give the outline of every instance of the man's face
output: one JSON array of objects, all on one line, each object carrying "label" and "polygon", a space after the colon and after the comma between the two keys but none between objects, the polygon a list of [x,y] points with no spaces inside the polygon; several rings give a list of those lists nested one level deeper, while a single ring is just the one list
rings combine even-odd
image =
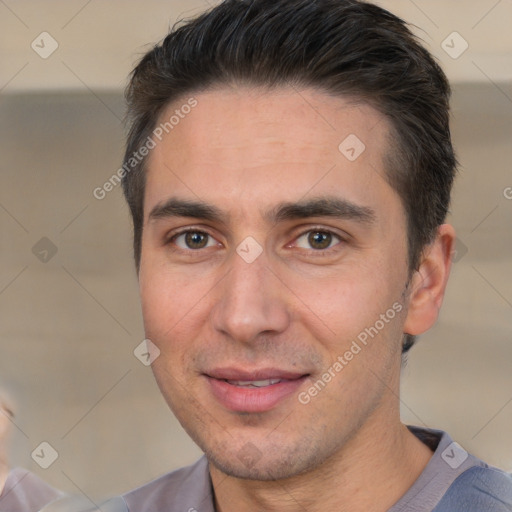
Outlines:
[{"label": "man's face", "polygon": [[[223,472],[236,476],[260,479],[284,478],[313,468],[338,455],[353,437],[384,428],[387,422],[398,421],[398,384],[402,331],[407,305],[403,296],[408,277],[406,222],[400,199],[385,179],[383,158],[389,148],[388,123],[376,110],[310,90],[277,89],[271,92],[247,88],[223,89],[196,94],[197,104],[150,153],[145,196],[145,216],[139,277],[146,336],[161,350],[152,367],[163,395],[188,433]],[[170,105],[160,120],[167,121],[186,100]]]}]

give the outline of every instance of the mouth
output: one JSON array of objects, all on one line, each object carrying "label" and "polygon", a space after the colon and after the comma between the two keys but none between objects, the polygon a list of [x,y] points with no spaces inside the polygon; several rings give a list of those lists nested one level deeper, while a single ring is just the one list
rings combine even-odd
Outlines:
[{"label": "mouth", "polygon": [[293,372],[270,368],[248,371],[232,368],[214,369],[204,375],[209,383],[209,390],[218,403],[230,411],[250,413],[261,413],[273,409],[291,395],[296,394],[310,374]]},{"label": "mouth", "polygon": [[261,388],[280,383],[285,381],[285,379],[266,379],[264,380],[245,381],[243,380],[225,380],[225,382],[238,387],[255,388]]}]

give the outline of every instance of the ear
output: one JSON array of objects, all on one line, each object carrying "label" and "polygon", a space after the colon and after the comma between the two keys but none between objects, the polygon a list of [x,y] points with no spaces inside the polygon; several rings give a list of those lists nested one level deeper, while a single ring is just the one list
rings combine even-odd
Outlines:
[{"label": "ear", "polygon": [[424,249],[420,265],[411,278],[408,309],[407,315],[404,326],[404,333],[415,335],[422,334],[434,325],[438,317],[439,311],[443,300],[450,271],[455,240],[455,230],[450,224],[444,224],[438,227],[435,240]]}]

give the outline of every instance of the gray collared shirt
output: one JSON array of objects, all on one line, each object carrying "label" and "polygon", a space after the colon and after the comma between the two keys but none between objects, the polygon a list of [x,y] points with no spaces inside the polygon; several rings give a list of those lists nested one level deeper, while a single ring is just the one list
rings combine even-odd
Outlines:
[{"label": "gray collared shirt", "polygon": [[[413,485],[388,512],[512,512],[512,475],[492,467],[471,455],[451,439],[447,433],[436,430],[408,427],[414,434],[435,452],[424,470]],[[123,497],[127,512],[214,512],[212,487],[207,460],[204,456],[193,465],[177,470],[126,494]]]}]

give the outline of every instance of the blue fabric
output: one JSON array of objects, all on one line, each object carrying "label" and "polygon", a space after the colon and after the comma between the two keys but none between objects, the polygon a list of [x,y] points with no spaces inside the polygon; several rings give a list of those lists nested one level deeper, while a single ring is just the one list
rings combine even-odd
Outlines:
[{"label": "blue fabric", "polygon": [[432,512],[512,512],[512,475],[491,467],[474,467],[464,472],[455,480],[439,503]]}]

